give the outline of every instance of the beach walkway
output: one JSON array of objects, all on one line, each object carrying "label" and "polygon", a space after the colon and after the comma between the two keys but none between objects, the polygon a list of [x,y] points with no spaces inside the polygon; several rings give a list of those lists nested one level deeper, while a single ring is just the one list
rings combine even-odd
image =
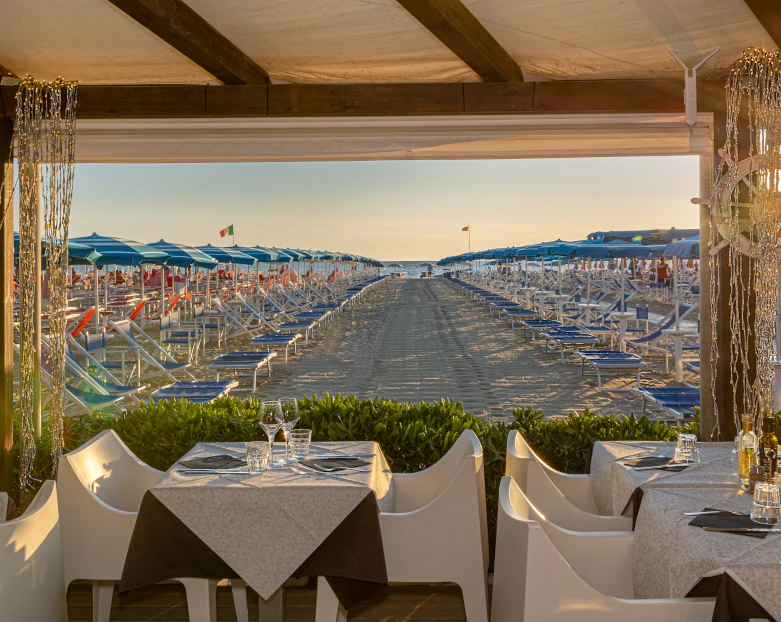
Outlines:
[{"label": "beach walkway", "polygon": [[[258,393],[265,397],[294,397],[328,393],[355,394],[363,399],[377,395],[402,401],[434,401],[447,397],[462,402],[466,410],[482,415],[501,417],[509,415],[515,407],[528,406],[543,410],[545,415],[562,415],[587,408],[601,415],[639,413],[643,404],[640,398],[624,393],[596,392],[596,377],[581,377],[579,365],[563,365],[558,354],[547,354],[518,331],[514,331],[438,279],[395,279],[367,295],[362,302],[333,321],[304,354],[287,365],[276,365],[271,379],[258,388]],[[644,384],[655,384],[661,376],[645,372]],[[625,385],[629,380],[625,378],[607,383],[612,386]]]}]

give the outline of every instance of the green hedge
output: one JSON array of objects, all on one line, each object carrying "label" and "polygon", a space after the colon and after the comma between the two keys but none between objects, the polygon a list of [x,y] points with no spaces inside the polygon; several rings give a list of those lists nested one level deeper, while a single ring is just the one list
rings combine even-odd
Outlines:
[{"label": "green hedge", "polygon": [[[598,440],[637,440],[672,441],[678,433],[665,424],[633,416],[595,416],[587,411],[545,421],[541,412],[529,408],[515,409],[511,422],[493,424],[465,411],[460,403],[446,400],[435,403],[408,404],[381,398],[360,400],[354,396],[326,396],[300,400],[301,419],[297,427],[312,429],[314,441],[372,440],[379,442],[393,472],[415,472],[434,464],[445,454],[464,430],[472,429],[483,443],[488,508],[492,541],[495,527],[499,483],[504,471],[506,440],[510,430],[519,430],[543,459],[562,472],[582,473],[592,444]],[[157,469],[166,470],[198,442],[263,440],[265,436],[257,424],[260,402],[256,399],[222,398],[207,406],[178,401],[144,404],[123,418],[96,415],[65,421],[66,451],[76,448],[104,429],[113,428],[139,458]],[[46,434],[39,443],[35,475],[41,481],[51,475],[50,452]]]}]

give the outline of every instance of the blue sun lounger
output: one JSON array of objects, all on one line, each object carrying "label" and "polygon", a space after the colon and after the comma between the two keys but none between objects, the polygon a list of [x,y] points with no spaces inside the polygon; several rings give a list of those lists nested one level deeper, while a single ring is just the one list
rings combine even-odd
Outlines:
[{"label": "blue sun lounger", "polygon": [[[581,359],[581,376],[585,375],[585,369],[586,365],[593,369],[598,379],[598,390],[603,391],[601,377],[603,373],[613,373],[617,375],[622,372],[635,374],[637,379],[637,389],[641,388],[640,370],[646,365],[640,355],[613,350],[583,350],[576,352]],[[630,389],[618,388],[620,389],[606,389],[610,391],[626,391]]]},{"label": "blue sun lounger", "polygon": [[[547,352],[560,350],[562,363],[566,362],[565,357],[565,346],[581,346],[594,345],[599,343],[599,338],[591,334],[581,331],[574,327],[558,329],[553,329],[543,332],[541,336],[545,338],[545,347]],[[558,346],[551,348],[548,344],[551,340]]]},{"label": "blue sun lounger", "polygon": [[646,406],[648,402],[655,403],[668,411],[677,420],[692,418],[694,415],[694,408],[700,406],[700,389],[697,387],[665,387],[661,388],[653,388],[633,389],[634,392],[643,397],[643,414],[645,414]]},{"label": "blue sun lounger", "polygon": [[556,320],[538,319],[528,319],[520,322],[523,327],[523,335],[525,338],[527,329],[531,331],[533,340],[536,344],[536,333],[540,333],[562,327],[562,323]]},{"label": "blue sun lounger", "polygon": [[301,333],[267,333],[254,337],[250,342],[251,345],[257,345],[267,348],[275,346],[280,347],[284,347],[285,351],[285,362],[288,362],[288,355],[289,347],[293,346],[295,355],[297,352],[297,342],[301,337]]},{"label": "blue sun lounger", "polygon": [[232,389],[238,386],[238,382],[234,380],[229,381],[209,382],[177,382],[160,388],[153,392],[149,397],[155,402],[163,400],[181,399],[192,402],[204,404],[212,402],[218,398],[223,397],[228,395]]},{"label": "blue sun lounger", "polygon": [[252,392],[254,393],[257,388],[257,377],[258,373],[265,364],[269,378],[271,373],[271,359],[276,358],[276,352],[264,351],[251,351],[247,352],[233,352],[220,355],[215,358],[209,366],[217,371],[216,380],[219,382],[220,372],[231,372],[235,375],[243,374],[252,376]]}]

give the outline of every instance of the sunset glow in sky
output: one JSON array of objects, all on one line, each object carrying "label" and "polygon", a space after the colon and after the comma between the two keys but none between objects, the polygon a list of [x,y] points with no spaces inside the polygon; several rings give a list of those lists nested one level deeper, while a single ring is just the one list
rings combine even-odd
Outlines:
[{"label": "sunset glow in sky", "polygon": [[670,227],[697,228],[699,211],[689,200],[698,194],[698,161],[695,156],[668,157],[513,160],[204,164],[78,164],[72,210],[71,236],[77,237],[95,232],[147,242],[162,240],[195,245],[220,244],[219,230],[235,224],[236,244],[336,250],[370,256],[382,260],[432,260],[467,251],[467,236],[460,228],[471,225],[473,250],[541,242],[559,238],[570,240],[581,239],[594,230]]}]

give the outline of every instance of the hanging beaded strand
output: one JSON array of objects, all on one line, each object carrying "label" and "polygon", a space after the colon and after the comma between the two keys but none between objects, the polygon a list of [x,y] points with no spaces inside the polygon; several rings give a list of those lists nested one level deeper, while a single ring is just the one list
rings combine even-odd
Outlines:
[{"label": "hanging beaded strand", "polygon": [[43,233],[46,239],[45,252],[48,277],[49,350],[46,365],[51,376],[49,420],[49,430],[55,469],[63,447],[63,430],[62,419],[64,411],[67,281],[68,260],[67,245],[74,172],[76,84],[58,79],[52,82],[41,82],[27,76],[19,85],[16,97],[16,126],[19,190],[20,244],[18,269],[19,285],[20,386],[19,395],[21,460],[20,469],[20,486],[22,490],[32,487],[35,456],[34,419],[35,346],[33,342],[35,313],[35,290],[38,277],[35,265],[37,213],[39,201],[43,202]]},{"label": "hanging beaded strand", "polygon": [[[730,331],[730,352],[718,352],[717,330],[712,331],[711,382],[714,393],[718,382],[728,380],[715,375],[719,356],[729,356],[729,380],[733,387],[744,386],[743,394],[733,391],[733,412],[738,430],[741,426],[737,418],[743,413],[758,414],[773,407],[774,363],[777,357],[776,334],[779,286],[778,233],[781,222],[781,195],[779,191],[781,164],[781,61],[778,54],[749,48],[732,67],[726,88],[727,100],[727,135],[711,201],[711,248],[728,245],[729,292],[721,291],[721,264],[718,253],[711,255],[711,315],[715,327],[726,323]],[[719,299],[726,294],[729,300],[729,318],[720,317]],[[740,135],[740,122],[748,128],[748,136]]]}]

